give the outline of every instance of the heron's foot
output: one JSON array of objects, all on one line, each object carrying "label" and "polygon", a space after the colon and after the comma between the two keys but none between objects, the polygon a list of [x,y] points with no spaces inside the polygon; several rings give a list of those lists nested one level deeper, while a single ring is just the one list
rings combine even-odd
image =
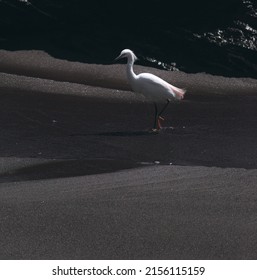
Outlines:
[{"label": "heron's foot", "polygon": [[156,128],[152,128],[149,132],[154,134],[158,134],[160,131],[160,130]]}]

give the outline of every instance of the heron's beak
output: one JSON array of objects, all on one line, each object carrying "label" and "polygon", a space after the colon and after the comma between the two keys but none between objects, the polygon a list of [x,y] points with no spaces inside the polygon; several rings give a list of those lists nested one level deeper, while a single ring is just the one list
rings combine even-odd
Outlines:
[{"label": "heron's beak", "polygon": [[123,57],[120,53],[120,55],[114,59],[116,61],[122,58]]}]

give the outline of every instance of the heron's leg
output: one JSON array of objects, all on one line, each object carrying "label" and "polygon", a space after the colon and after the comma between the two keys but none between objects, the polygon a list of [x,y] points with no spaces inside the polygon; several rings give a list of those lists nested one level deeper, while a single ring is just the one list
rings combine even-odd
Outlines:
[{"label": "heron's leg", "polygon": [[154,101],[155,114],[154,119],[154,124],[153,129],[156,129],[158,118],[159,117],[157,105]]},{"label": "heron's leg", "polygon": [[167,102],[161,110],[159,114],[158,115],[159,118],[161,114],[165,111],[171,100],[169,99],[167,99]]}]

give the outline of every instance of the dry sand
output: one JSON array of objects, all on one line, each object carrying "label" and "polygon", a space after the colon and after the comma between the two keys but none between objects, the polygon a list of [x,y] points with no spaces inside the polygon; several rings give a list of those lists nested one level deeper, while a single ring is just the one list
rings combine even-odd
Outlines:
[{"label": "dry sand", "polygon": [[20,51],[14,52],[0,51],[0,130],[0,259],[255,259],[257,255],[257,153],[256,145],[257,131],[257,81],[252,79],[241,79],[218,77],[205,74],[187,74],[179,72],[168,72],[137,66],[136,72],[148,71],[158,75],[178,86],[187,88],[188,92],[184,102],[172,104],[165,114],[167,126],[174,127],[162,131],[158,134],[148,133],[153,124],[153,106],[141,95],[131,92],[126,81],[124,65],[90,65],[53,59],[42,51]]}]

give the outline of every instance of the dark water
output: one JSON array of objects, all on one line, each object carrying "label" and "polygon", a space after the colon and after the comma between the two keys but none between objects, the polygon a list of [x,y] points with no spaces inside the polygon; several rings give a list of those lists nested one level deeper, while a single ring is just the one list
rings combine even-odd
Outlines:
[{"label": "dark water", "polygon": [[76,0],[29,0],[1,0],[0,5],[0,47],[13,50],[22,49],[41,49],[45,50],[55,57],[85,62],[110,64],[123,48],[132,48],[140,59],[139,64],[170,70],[179,70],[191,73],[198,72],[204,72],[226,76],[257,77],[257,4],[252,0],[222,0],[208,1],[204,0],[186,1],[159,1],[155,0],[141,1],[108,1],[98,0],[94,1]]}]

